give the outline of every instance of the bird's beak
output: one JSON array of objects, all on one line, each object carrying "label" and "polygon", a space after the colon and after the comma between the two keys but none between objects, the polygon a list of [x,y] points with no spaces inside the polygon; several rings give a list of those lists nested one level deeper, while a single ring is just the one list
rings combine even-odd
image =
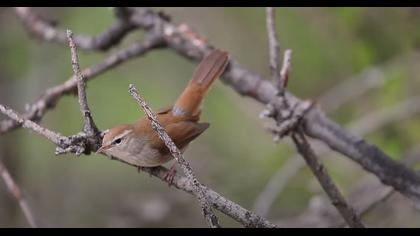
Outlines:
[{"label": "bird's beak", "polygon": [[112,146],[110,145],[104,145],[100,147],[96,152],[96,154],[104,154],[104,150],[108,149]]}]

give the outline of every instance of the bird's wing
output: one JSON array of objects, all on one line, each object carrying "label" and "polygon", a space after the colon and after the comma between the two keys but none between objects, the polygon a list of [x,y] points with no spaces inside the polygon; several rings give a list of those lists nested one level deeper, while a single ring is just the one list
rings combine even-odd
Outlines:
[{"label": "bird's wing", "polygon": [[[166,126],[165,129],[168,134],[174,142],[179,149],[183,149],[185,147],[193,140],[206,130],[209,126],[209,123],[198,123],[190,121],[181,121],[179,122],[173,123]],[[163,155],[169,152],[162,140],[156,140],[154,147],[159,150],[163,150]],[[152,138],[161,139],[157,135]]]}]

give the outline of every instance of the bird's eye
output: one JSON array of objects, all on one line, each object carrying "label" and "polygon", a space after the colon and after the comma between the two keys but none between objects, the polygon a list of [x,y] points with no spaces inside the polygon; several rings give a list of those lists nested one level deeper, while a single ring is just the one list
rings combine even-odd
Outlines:
[{"label": "bird's eye", "polygon": [[115,140],[114,139],[113,143],[118,145],[119,144],[123,141],[121,140],[123,139],[119,138]]}]

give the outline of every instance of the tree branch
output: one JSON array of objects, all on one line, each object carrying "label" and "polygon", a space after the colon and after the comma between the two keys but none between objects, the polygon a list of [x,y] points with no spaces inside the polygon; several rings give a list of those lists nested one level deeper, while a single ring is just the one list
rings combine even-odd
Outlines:
[{"label": "tree branch", "polygon": [[[95,37],[83,36],[76,36],[74,40],[77,46],[85,50],[94,50],[105,51],[116,45],[130,32],[137,28],[128,19],[128,11],[118,10],[117,19],[115,23],[107,30],[100,35]],[[27,30],[32,34],[44,40],[63,44],[67,44],[67,36],[65,31],[56,29],[51,22],[48,21],[34,13],[30,7],[16,7],[15,10],[16,15],[20,18]]]},{"label": "tree branch", "polygon": [[34,228],[38,227],[32,212],[26,200],[23,195],[21,190],[12,177],[7,169],[4,164],[0,161],[0,175],[2,178],[6,186],[9,191],[18,202],[21,209],[24,214],[24,215],[30,226],[30,227]]},{"label": "tree branch", "polygon": [[[367,115],[356,120],[347,125],[346,128],[352,132],[362,136],[367,135],[388,125],[403,120],[420,113],[420,96],[414,96],[403,101],[392,107],[384,108],[373,111]],[[262,216],[266,216],[271,206],[276,198],[280,194],[291,178],[295,176],[305,166],[305,162],[301,159],[298,158],[298,154],[297,154],[290,157],[288,161],[275,173],[266,185],[264,189],[258,197],[254,205],[254,211]],[[321,156],[329,155],[328,154],[330,150],[326,147],[321,145],[314,145],[315,151]]]},{"label": "tree branch", "polygon": [[199,182],[194,173],[188,161],[186,161],[181,152],[176,146],[165,130],[159,122],[156,115],[154,113],[143,98],[139,94],[137,90],[133,84],[129,84],[129,91],[131,95],[137,102],[141,107],[151,122],[152,127],[158,134],[180,166],[181,166],[185,174],[193,187],[193,192],[200,204],[205,218],[208,224],[212,228],[218,228],[220,227],[217,216],[214,214],[207,198],[206,188]]},{"label": "tree branch", "polygon": [[[281,226],[298,227],[343,227],[345,223],[337,211],[330,207],[328,203],[324,201],[320,196],[314,196],[310,201],[308,208],[296,217],[287,219],[282,219],[276,222]],[[357,213],[362,216],[373,210],[381,203],[387,200],[395,191],[392,187],[385,186],[374,179],[369,178],[361,180],[355,189],[348,195],[349,201],[355,208]],[[419,162],[419,151],[415,149],[413,151],[409,151],[405,156],[403,162],[408,165],[413,165]]]},{"label": "tree branch", "polygon": [[10,108],[4,105],[0,104],[0,112],[7,116],[18,124],[25,128],[26,128],[30,129],[39,134],[45,137],[52,142],[58,146],[60,146],[64,143],[68,142],[67,138],[60,134],[45,128],[32,121],[28,120],[24,118],[19,114],[14,111]]},{"label": "tree branch", "polygon": [[[202,185],[202,187],[206,189],[207,200],[209,201],[211,205],[221,212],[225,214],[246,227],[253,228],[273,228],[277,227],[276,225],[237,204],[238,203],[233,202],[208,187]],[[176,174],[173,180],[172,185],[176,188],[182,190],[187,193],[194,195],[193,190],[193,186],[189,179],[178,174]],[[148,168],[141,168],[141,170],[165,182],[165,176],[168,171],[166,167],[158,166],[160,167]],[[119,159],[115,159],[124,163],[139,168],[136,166]]]},{"label": "tree branch", "polygon": [[364,226],[359,217],[354,210],[346,201],[344,197],[339,190],[332,180],[329,176],[326,169],[318,159],[315,154],[311,148],[309,143],[301,132],[300,130],[292,134],[292,138],[296,146],[298,151],[302,156],[318,180],[324,190],[327,194],[333,204],[350,227],[363,228]]},{"label": "tree branch", "polygon": [[[309,143],[306,139],[300,126],[299,122],[306,112],[310,110],[311,106],[305,109],[300,116],[293,116],[293,114],[287,114],[285,115],[281,113],[282,106],[286,109],[290,108],[284,96],[284,91],[286,83],[288,79],[291,63],[291,50],[286,51],[284,57],[284,62],[282,68],[281,77],[277,75],[279,74],[278,68],[279,60],[277,55],[278,53],[276,33],[274,25],[274,15],[272,8],[267,8],[267,20],[270,49],[270,63],[272,76],[279,85],[279,92],[278,97],[283,100],[283,104],[279,104],[273,101],[272,106],[275,110],[271,110],[269,115],[276,119],[279,128],[283,128],[278,131],[275,131],[275,137],[281,137],[285,134],[291,133],[291,137],[295,144],[299,153],[301,154],[333,204],[341,215],[351,227],[363,228],[364,226],[360,219],[356,214],[352,207],[348,205],[341,193],[328,174],[321,162],[319,162]],[[290,125],[285,125],[286,123],[290,123]],[[295,108],[292,112],[296,110]]]},{"label": "tree branch", "polygon": [[85,80],[80,70],[80,67],[78,59],[77,49],[73,39],[73,34],[71,30],[67,30],[67,36],[69,44],[71,51],[71,56],[72,68],[77,81],[78,95],[81,113],[84,118],[84,122],[83,131],[88,135],[93,136],[99,133],[97,128],[94,122],[87,102],[87,98],[85,88],[86,87]]},{"label": "tree branch", "polygon": [[266,24],[268,35],[269,46],[270,62],[270,69],[272,77],[272,81],[276,81],[278,88],[281,93],[284,91],[284,83],[282,83],[280,73],[280,63],[279,52],[280,48],[279,45],[276,31],[275,26],[275,11],[273,7],[266,7]]},{"label": "tree branch", "polygon": [[[97,64],[86,69],[81,72],[84,76],[85,80],[90,80],[103,73],[131,59],[144,55],[153,49],[158,48],[163,46],[162,38],[153,36],[146,36],[144,43],[135,43],[128,47],[104,59],[102,63]],[[64,83],[48,89],[46,91],[41,97],[31,104],[23,116],[23,118],[34,121],[40,121],[47,111],[55,107],[60,98],[65,95],[71,94],[77,88],[77,78],[73,75]],[[12,119],[0,121],[0,134],[2,134],[13,130],[19,127],[19,123],[17,123]]]}]

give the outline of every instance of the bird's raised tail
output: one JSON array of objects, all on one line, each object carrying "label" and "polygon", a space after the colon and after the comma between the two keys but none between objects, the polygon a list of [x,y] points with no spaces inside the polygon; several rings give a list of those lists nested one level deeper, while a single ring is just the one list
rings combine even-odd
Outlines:
[{"label": "bird's raised tail", "polygon": [[227,66],[229,57],[227,52],[218,49],[214,50],[203,59],[197,67],[194,73],[192,78],[183,92],[177,100],[174,106],[172,111],[174,115],[180,116],[187,115],[198,115],[200,112],[202,103],[205,96],[207,92],[210,88],[214,81],[221,76]]}]

